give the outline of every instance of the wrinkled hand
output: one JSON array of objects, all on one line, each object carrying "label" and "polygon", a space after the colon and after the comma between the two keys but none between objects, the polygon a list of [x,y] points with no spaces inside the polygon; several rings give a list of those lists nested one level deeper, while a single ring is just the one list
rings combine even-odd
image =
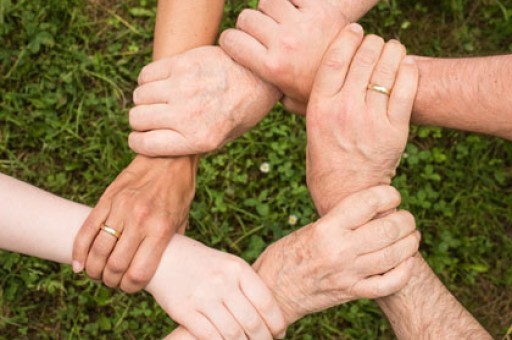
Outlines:
[{"label": "wrinkled hand", "polygon": [[[414,217],[406,211],[398,211],[379,219],[372,220],[378,215],[396,208],[400,203],[400,195],[394,188],[387,186],[380,186],[371,188],[347,197],[326,215],[315,223],[304,227],[269,246],[258,259],[253,266],[263,281],[270,289],[284,315],[287,326],[306,315],[361,298],[374,299],[392,294],[405,286],[411,276],[415,260],[413,256],[419,248],[420,235],[416,230]],[[195,339],[183,326],[173,332],[165,339]]]},{"label": "wrinkled hand", "polygon": [[208,339],[271,339],[285,330],[284,318],[271,292],[252,268],[244,261],[232,255],[209,248],[200,243],[177,234],[171,241],[163,257],[157,272],[147,287],[147,291],[151,293],[170,317],[184,327],[180,332],[187,333],[189,338]]},{"label": "wrinkled hand", "polygon": [[237,21],[237,29],[230,29],[225,31],[220,38],[220,46],[239,63],[252,71],[263,79],[277,86],[286,95],[282,102],[291,112],[304,113],[312,88],[315,76],[325,51],[347,22],[339,4],[336,5],[327,0],[260,0],[258,7],[259,11],[248,9],[242,11]]},{"label": "wrinkled hand", "polygon": [[272,292],[279,303],[288,325],[306,315],[357,299],[364,298],[372,299],[389,295],[401,289],[409,280],[414,262],[413,256],[418,250],[420,238],[419,234],[415,229],[414,217],[406,211],[395,212],[380,219],[372,220],[379,214],[398,207],[401,195],[393,188],[388,186],[380,186],[371,188],[347,197],[320,220],[291,234],[268,247],[253,266]]},{"label": "wrinkled hand", "polygon": [[163,59],[150,64],[143,69],[139,77],[139,86],[134,93],[134,101],[137,106],[130,111],[130,123],[134,131],[129,137],[129,145],[135,152],[149,156],[172,156],[198,154],[214,151],[242,134],[258,123],[271,109],[280,97],[279,91],[236,63],[218,47],[209,46],[195,49],[175,57]]},{"label": "wrinkled hand", "polygon": [[[155,272],[162,254],[174,233],[180,229],[183,233],[187,221],[189,208],[195,192],[195,173],[197,160],[189,158],[175,159],[153,159],[137,156],[134,160],[116,179],[107,189],[81,228],[76,237],[73,250],[73,268],[77,273],[84,268],[91,278],[101,280],[108,286],[114,288],[120,287],[124,291],[130,293],[143,289]],[[122,233],[119,240],[100,229],[104,224]]]},{"label": "wrinkled hand", "polygon": [[[418,69],[411,57],[404,58],[406,49],[397,41],[391,41],[386,44],[380,37],[370,35],[363,39],[363,32],[354,30],[350,25],[343,30],[325,55],[314,84],[306,118],[308,144],[307,149],[307,183],[313,199],[320,214],[324,214],[341,199],[347,195],[375,185],[389,184],[394,175],[407,141],[411,113],[418,82]],[[393,90],[390,96],[367,89],[370,83],[377,84]]]}]

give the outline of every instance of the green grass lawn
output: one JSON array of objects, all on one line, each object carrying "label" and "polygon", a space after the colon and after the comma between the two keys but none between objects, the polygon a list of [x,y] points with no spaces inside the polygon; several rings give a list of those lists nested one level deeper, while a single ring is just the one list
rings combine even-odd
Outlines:
[{"label": "green grass lawn", "polygon": [[[128,131],[127,116],[138,73],[143,65],[149,62],[156,1],[0,0],[0,171],[70,199],[93,205],[106,187],[133,157],[126,144]],[[415,127],[395,183],[403,195],[403,207],[415,213],[423,238],[422,251],[436,272],[450,289],[496,338],[512,337],[512,144],[497,139],[434,128]],[[305,183],[305,127],[303,118],[286,114],[279,105],[256,129],[201,162],[196,199],[192,209],[190,235],[211,246],[254,260],[268,243],[316,219]],[[129,296],[110,290],[83,277],[72,275],[71,268],[6,252],[0,252],[0,338],[109,338],[137,339],[161,337],[175,326],[147,293]],[[508,0],[445,0],[393,1],[382,3],[361,22],[368,31],[399,39],[408,46],[410,53],[434,56],[462,56],[512,53],[512,2]],[[354,339],[393,338],[390,326],[372,301],[358,301],[303,319],[289,330],[289,337],[300,339]],[[248,1],[227,1],[224,27],[232,26],[238,12]],[[291,214],[298,216],[299,223],[293,227],[287,222]],[[270,163],[270,172],[262,173],[258,169],[263,162]]]}]

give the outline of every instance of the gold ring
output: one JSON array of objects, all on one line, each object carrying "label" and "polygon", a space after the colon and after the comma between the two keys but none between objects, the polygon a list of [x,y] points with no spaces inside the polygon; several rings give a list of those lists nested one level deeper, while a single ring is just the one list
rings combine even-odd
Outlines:
[{"label": "gold ring", "polygon": [[372,90],[379,93],[383,94],[387,96],[390,96],[391,90],[383,86],[382,86],[375,84],[369,84],[367,88],[368,90]]},{"label": "gold ring", "polygon": [[106,225],[103,225],[101,228],[101,230],[113,236],[117,239],[119,239],[122,233],[119,231],[115,230],[115,229],[110,227]]}]

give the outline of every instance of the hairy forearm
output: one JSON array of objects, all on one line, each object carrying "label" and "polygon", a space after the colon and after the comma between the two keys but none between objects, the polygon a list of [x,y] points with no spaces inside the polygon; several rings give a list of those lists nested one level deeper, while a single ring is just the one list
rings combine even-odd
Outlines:
[{"label": "hairy forearm", "polygon": [[224,0],[191,0],[187,1],[173,0],[158,0],[158,6],[154,38],[154,42],[153,59],[156,60],[178,54],[200,46],[213,44],[217,33],[223,10]]},{"label": "hairy forearm", "polygon": [[405,288],[391,296],[378,300],[379,305],[385,313],[399,339],[491,339],[491,337],[472,315],[464,308],[442,283],[421,256],[417,255],[419,260],[413,276]]},{"label": "hairy forearm", "polygon": [[413,123],[423,125],[432,125],[493,135],[512,140],[512,97],[509,92],[508,80],[512,78],[512,55],[487,57],[455,59],[425,58],[417,58],[420,74],[420,84],[413,114]]}]

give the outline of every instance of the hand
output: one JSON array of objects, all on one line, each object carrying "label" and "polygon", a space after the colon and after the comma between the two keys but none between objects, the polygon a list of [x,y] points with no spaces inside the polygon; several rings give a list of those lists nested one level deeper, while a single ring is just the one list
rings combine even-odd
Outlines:
[{"label": "hand", "polygon": [[129,145],[135,152],[149,156],[170,156],[199,154],[213,151],[247,131],[261,120],[271,109],[281,96],[277,89],[259,79],[243,67],[237,64],[218,47],[209,46],[195,49],[178,56],[157,61],[145,67],[139,77],[139,86],[134,93],[134,101],[137,106],[130,111],[130,123],[134,131],[129,137]]},{"label": "hand", "polygon": [[[406,145],[412,108],[418,84],[418,69],[412,57],[405,58],[405,48],[396,41],[391,41],[386,44],[378,36],[370,35],[363,40],[363,33],[355,31],[348,27],[342,31],[325,56],[316,78],[309,104],[306,119],[308,144],[307,145],[307,183],[313,199],[320,214],[324,214],[341,199],[347,195],[372,186],[390,183]],[[392,90],[390,96],[367,89],[370,83],[383,86]]]},{"label": "hand", "polygon": [[271,290],[285,316],[286,322],[290,324],[308,314],[326,309],[355,299],[366,298],[372,299],[389,295],[404,287],[411,276],[414,263],[414,255],[418,250],[420,237],[415,228],[414,216],[405,211],[394,212],[382,218],[373,220],[377,215],[397,207],[400,202],[400,195],[393,187],[381,186],[371,188],[349,196],[318,221],[291,234],[268,247],[253,266],[260,276]]},{"label": "hand", "polygon": [[200,243],[177,234],[171,241],[163,257],[157,272],[147,287],[147,291],[151,293],[163,309],[168,313],[171,318],[187,329],[189,335],[201,339],[271,339],[285,330],[284,318],[269,289],[249,265],[235,256],[209,248]]},{"label": "hand", "polygon": [[[188,216],[189,207],[194,195],[196,166],[197,160],[189,158],[175,159],[151,159],[138,156],[116,179],[107,189],[81,228],[76,237],[73,250],[73,267],[76,273],[85,268],[87,273],[92,279],[102,280],[108,286],[113,288],[120,287],[124,292],[132,293],[144,288],[155,272],[162,254],[174,233],[179,229],[183,232]],[[122,233],[119,239],[101,230],[104,224]]]},{"label": "hand", "polygon": [[248,9],[242,11],[237,21],[237,29],[230,29],[224,32],[220,39],[220,46],[240,64],[246,67],[263,79],[277,86],[286,95],[282,103],[290,110],[297,113],[304,113],[312,88],[315,76],[324,54],[330,44],[347,23],[339,5],[332,4],[327,0],[261,0],[258,7],[259,11]]}]

